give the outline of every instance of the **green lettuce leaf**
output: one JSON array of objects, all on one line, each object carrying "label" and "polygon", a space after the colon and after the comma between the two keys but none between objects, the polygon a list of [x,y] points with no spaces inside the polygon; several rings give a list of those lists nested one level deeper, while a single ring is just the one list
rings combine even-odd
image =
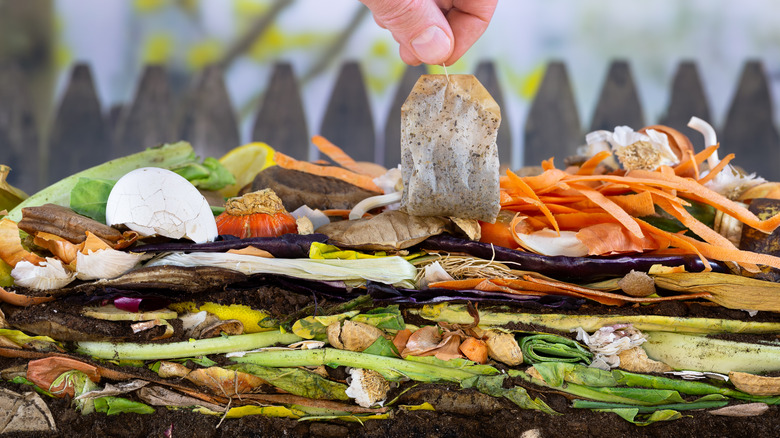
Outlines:
[{"label": "green lettuce leaf", "polygon": [[152,414],[156,412],[154,408],[143,403],[120,397],[110,396],[96,398],[93,400],[95,411],[111,415],[123,413],[148,414]]},{"label": "green lettuce leaf", "polygon": [[108,197],[116,181],[107,179],[80,177],[71,191],[70,200],[70,208],[81,215],[89,217],[101,223],[106,223],[105,211]]},{"label": "green lettuce leaf", "polygon": [[538,398],[532,399],[525,389],[519,386],[515,386],[510,388],[504,388],[503,383],[508,376],[504,374],[488,376],[482,375],[466,379],[461,382],[461,387],[465,389],[472,388],[482,393],[495,397],[504,397],[511,401],[521,408],[538,410],[549,414],[562,415],[549,407],[545,402]]},{"label": "green lettuce leaf", "polygon": [[254,375],[266,381],[270,384],[292,394],[314,399],[350,400],[346,393],[347,386],[343,384],[326,379],[318,375],[300,368],[279,368],[267,367],[248,363],[228,367],[228,368]]},{"label": "green lettuce leaf", "polygon": [[368,354],[372,354],[387,357],[400,357],[398,350],[392,341],[380,336],[367,348],[362,353]]},{"label": "green lettuce leaf", "polygon": [[212,157],[206,157],[202,163],[195,162],[191,163],[171,169],[188,180],[196,187],[203,190],[215,191],[236,183],[235,177],[216,159]]}]

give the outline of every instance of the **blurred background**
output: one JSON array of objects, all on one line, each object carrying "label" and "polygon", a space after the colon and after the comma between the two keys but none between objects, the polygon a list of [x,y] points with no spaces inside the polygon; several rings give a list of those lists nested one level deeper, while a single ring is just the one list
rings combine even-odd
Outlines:
[{"label": "blurred background", "polygon": [[[277,61],[289,62],[298,81],[309,134],[318,134],[339,71],[345,61],[356,61],[362,72],[376,130],[376,148],[384,150],[383,130],[405,67],[397,55],[397,46],[389,33],[375,24],[368,10],[356,0],[0,0],[0,63],[20,65],[30,91],[30,109],[35,118],[41,146],[39,161],[48,159],[46,145],[58,106],[76,63],[88,64],[103,112],[132,101],[146,65],[162,64],[173,95],[181,95],[205,66],[217,64],[222,68],[226,89],[238,123],[239,143],[251,141],[253,123]],[[511,130],[511,166],[522,166],[524,141],[521,131],[549,61],[560,60],[566,65],[582,126],[589,126],[608,69],[614,60],[628,61],[647,123],[660,121],[669,103],[672,78],[681,61],[696,62],[714,125],[722,125],[746,61],[757,60],[763,64],[773,97],[780,81],[780,10],[772,0],[656,0],[652,2],[617,0],[500,0],[490,28],[463,59],[448,69],[449,73],[473,73],[482,61],[492,61],[503,96],[503,118]],[[430,72],[442,72],[441,67],[430,67]]]}]

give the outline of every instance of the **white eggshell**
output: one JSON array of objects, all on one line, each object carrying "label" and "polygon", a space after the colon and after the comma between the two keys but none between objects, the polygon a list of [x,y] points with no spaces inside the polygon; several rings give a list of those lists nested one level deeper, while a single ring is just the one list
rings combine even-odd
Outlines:
[{"label": "white eggshell", "polygon": [[148,167],[131,171],[118,180],[109,195],[106,207],[106,225],[117,225],[122,224],[144,236],[157,235],[173,238],[187,238],[197,243],[202,243],[214,240],[218,234],[215,220],[207,201],[191,183],[181,176],[167,169]]}]

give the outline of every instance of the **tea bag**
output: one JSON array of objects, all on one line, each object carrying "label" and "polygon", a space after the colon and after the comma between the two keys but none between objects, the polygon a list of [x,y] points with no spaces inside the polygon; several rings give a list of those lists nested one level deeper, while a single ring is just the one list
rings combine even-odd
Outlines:
[{"label": "tea bag", "polygon": [[501,117],[499,107],[481,83],[473,75],[422,75],[402,106],[401,127],[401,163],[404,188],[400,207],[412,216],[448,216],[494,222],[499,212],[499,162],[496,139]]}]

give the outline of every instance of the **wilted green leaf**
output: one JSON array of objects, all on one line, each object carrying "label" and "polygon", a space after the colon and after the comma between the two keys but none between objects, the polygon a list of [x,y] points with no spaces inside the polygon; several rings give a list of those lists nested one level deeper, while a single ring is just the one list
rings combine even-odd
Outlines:
[{"label": "wilted green leaf", "polygon": [[11,169],[11,168],[5,165],[0,165],[0,211],[5,210],[11,210],[28,197],[24,192],[19,189],[8,184],[6,180],[7,176]]},{"label": "wilted green leaf", "polygon": [[648,416],[640,416],[637,408],[614,408],[612,409],[593,409],[598,412],[611,412],[616,414],[625,420],[630,422],[638,426],[646,426],[659,421],[669,421],[681,418],[681,413],[675,410],[661,410],[655,411]]},{"label": "wilted green leaf", "polygon": [[109,415],[113,415],[123,413],[148,414],[152,414],[157,411],[153,408],[143,403],[120,397],[108,396],[94,399],[94,406],[96,411]]},{"label": "wilted green leaf", "polygon": [[550,386],[561,386],[564,381],[577,384],[593,387],[613,387],[619,385],[611,372],[602,370],[597,368],[592,368],[577,364],[558,362],[535,363],[534,368]]},{"label": "wilted green leaf", "polygon": [[388,357],[400,357],[400,354],[395,346],[392,341],[380,336],[367,348],[362,352],[366,354],[371,354]]},{"label": "wilted green leaf", "polygon": [[505,397],[521,408],[538,410],[550,414],[560,414],[551,408],[543,401],[538,398],[532,399],[524,388],[517,386],[510,388],[503,388],[504,380],[508,377],[505,373],[500,375],[486,376],[477,376],[461,381],[461,387],[465,389],[469,388],[473,388],[482,393],[495,397]]},{"label": "wilted green leaf", "polygon": [[30,336],[19,330],[7,329],[0,329],[0,335],[23,347],[34,349],[40,351],[50,351],[55,350],[62,351],[59,347],[59,343],[55,340],[47,336]]},{"label": "wilted green leaf", "polygon": [[80,214],[91,218],[102,223],[106,223],[105,211],[108,197],[116,181],[108,179],[91,178],[81,177],[77,181],[70,193],[70,208]]},{"label": "wilted green leaf", "polygon": [[399,309],[398,305],[391,305],[391,306],[373,309],[350,319],[354,322],[362,322],[384,330],[403,330],[405,327],[404,321]]},{"label": "wilted green leaf", "polygon": [[351,311],[349,312],[334,315],[320,316],[311,316],[300,319],[293,324],[292,329],[293,333],[298,336],[305,339],[316,339],[325,340],[327,327],[334,322],[339,322],[357,315],[360,311]]},{"label": "wilted green leaf", "polygon": [[345,393],[347,386],[343,384],[326,379],[318,375],[300,368],[274,368],[251,364],[242,364],[229,367],[229,368],[251,374],[264,380],[276,387],[295,395],[316,399],[349,400],[349,397]]},{"label": "wilted green leaf", "polygon": [[183,166],[172,169],[172,170],[185,178],[189,181],[196,187],[203,190],[209,190],[213,191],[221,189],[236,182],[235,177],[216,159],[212,157],[206,157],[202,163],[189,163]]},{"label": "wilted green leaf", "polygon": [[12,267],[0,259],[0,287],[8,287],[14,285],[14,280],[11,275]]}]

